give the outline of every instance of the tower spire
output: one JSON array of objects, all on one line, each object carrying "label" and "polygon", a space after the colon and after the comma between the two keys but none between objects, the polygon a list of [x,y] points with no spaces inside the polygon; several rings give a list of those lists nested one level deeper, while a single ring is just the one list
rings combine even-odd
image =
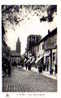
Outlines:
[{"label": "tower spire", "polygon": [[19,37],[18,38],[16,44],[16,52],[20,54],[21,52],[21,43]]}]

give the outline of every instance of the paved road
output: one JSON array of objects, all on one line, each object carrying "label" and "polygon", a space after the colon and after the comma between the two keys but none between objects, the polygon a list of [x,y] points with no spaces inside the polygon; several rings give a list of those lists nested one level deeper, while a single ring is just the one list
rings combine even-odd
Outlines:
[{"label": "paved road", "polygon": [[5,92],[56,92],[57,90],[57,81],[52,79],[50,79],[38,73],[29,71],[26,71],[22,69],[15,68],[12,70],[12,74],[11,77],[6,76],[3,80],[3,87],[2,91]]}]

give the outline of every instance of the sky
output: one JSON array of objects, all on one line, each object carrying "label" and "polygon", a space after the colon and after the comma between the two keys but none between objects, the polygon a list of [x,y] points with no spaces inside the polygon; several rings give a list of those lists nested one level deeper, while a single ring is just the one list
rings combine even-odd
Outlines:
[{"label": "sky", "polygon": [[[30,7],[32,6],[28,7],[24,6],[21,8],[20,7],[18,12],[12,10],[14,10],[13,8],[11,9],[13,12],[14,13],[9,13],[3,16],[5,17],[3,17],[4,23],[6,25],[4,25],[6,33],[5,32],[5,37],[7,45],[9,46],[11,50],[15,50],[16,48],[16,44],[18,37],[19,37],[21,44],[21,53],[22,55],[25,51],[25,50],[27,43],[27,38],[30,34],[34,34],[35,36],[35,34],[43,36],[41,37],[43,38],[48,32],[49,29],[50,31],[54,29],[56,26],[56,17],[57,19],[56,11],[53,15],[53,17],[54,17],[52,22],[44,21],[45,22],[40,22],[40,17],[41,19],[44,15],[46,18],[47,14],[47,7],[49,6],[41,7],[41,6],[37,9],[35,9],[35,10]],[[10,20],[7,19],[8,16]],[[15,16],[15,20],[14,22],[14,18]],[[10,16],[11,14],[11,18]]]}]

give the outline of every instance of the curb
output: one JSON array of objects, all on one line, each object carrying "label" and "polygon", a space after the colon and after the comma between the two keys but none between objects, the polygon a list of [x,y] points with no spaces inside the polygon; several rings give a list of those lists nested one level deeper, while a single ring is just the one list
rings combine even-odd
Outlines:
[{"label": "curb", "polygon": [[[54,75],[50,75],[50,73],[45,71],[44,70],[41,74],[46,77],[56,80],[57,80],[57,75],[53,74]],[[33,71],[33,68],[31,71],[39,73],[38,72],[38,71],[35,67]]]},{"label": "curb", "polygon": [[[39,73],[44,76],[52,79],[57,80],[57,75],[52,74],[54,75],[50,75],[50,73],[45,71],[41,72],[43,73]],[[32,68],[31,71],[34,72],[38,73],[38,69],[36,68]],[[25,70],[26,70],[26,68],[22,68]],[[27,71],[28,71],[28,70],[27,69]]]}]

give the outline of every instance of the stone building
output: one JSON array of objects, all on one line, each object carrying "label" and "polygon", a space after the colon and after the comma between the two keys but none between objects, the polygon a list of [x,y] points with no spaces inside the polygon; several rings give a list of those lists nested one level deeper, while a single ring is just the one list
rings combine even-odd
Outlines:
[{"label": "stone building", "polygon": [[21,57],[19,53],[18,53],[14,50],[12,51],[11,52],[11,59],[10,60],[12,65],[17,66],[15,65],[20,64],[20,61]]},{"label": "stone building", "polygon": [[21,56],[21,44],[19,38],[18,39],[16,43],[16,50],[12,50],[11,53],[11,64],[15,66],[19,64],[20,64]]},{"label": "stone building", "polygon": [[47,71],[51,71],[53,68],[54,72],[58,73],[57,72],[57,28],[55,29],[54,30],[50,32],[48,30],[48,34],[42,39],[41,40],[39,44],[35,47],[35,49],[39,47],[39,51],[36,51],[37,56],[37,60],[35,61],[37,61],[42,58],[43,58],[43,61],[44,63],[47,67]]},{"label": "stone building", "polygon": [[5,40],[4,34],[5,36],[5,30],[2,22],[2,71],[3,75],[1,76],[4,76],[6,74],[10,74],[11,73],[11,69],[10,58],[10,49],[7,44]]},{"label": "stone building", "polygon": [[16,43],[16,52],[20,54],[21,54],[21,43],[19,39],[19,37]]},{"label": "stone building", "polygon": [[28,35],[27,42],[27,51],[28,53],[31,52],[33,56],[34,55],[36,58],[36,49],[35,51],[36,48],[35,47],[37,46],[41,39],[41,36],[39,35],[30,35],[29,37]]},{"label": "stone building", "polygon": [[43,39],[44,41],[44,63],[48,62],[46,63],[48,63],[48,67],[47,70],[49,70],[53,69],[55,72],[55,70],[57,66],[57,28],[52,31],[47,33],[49,34]]}]

